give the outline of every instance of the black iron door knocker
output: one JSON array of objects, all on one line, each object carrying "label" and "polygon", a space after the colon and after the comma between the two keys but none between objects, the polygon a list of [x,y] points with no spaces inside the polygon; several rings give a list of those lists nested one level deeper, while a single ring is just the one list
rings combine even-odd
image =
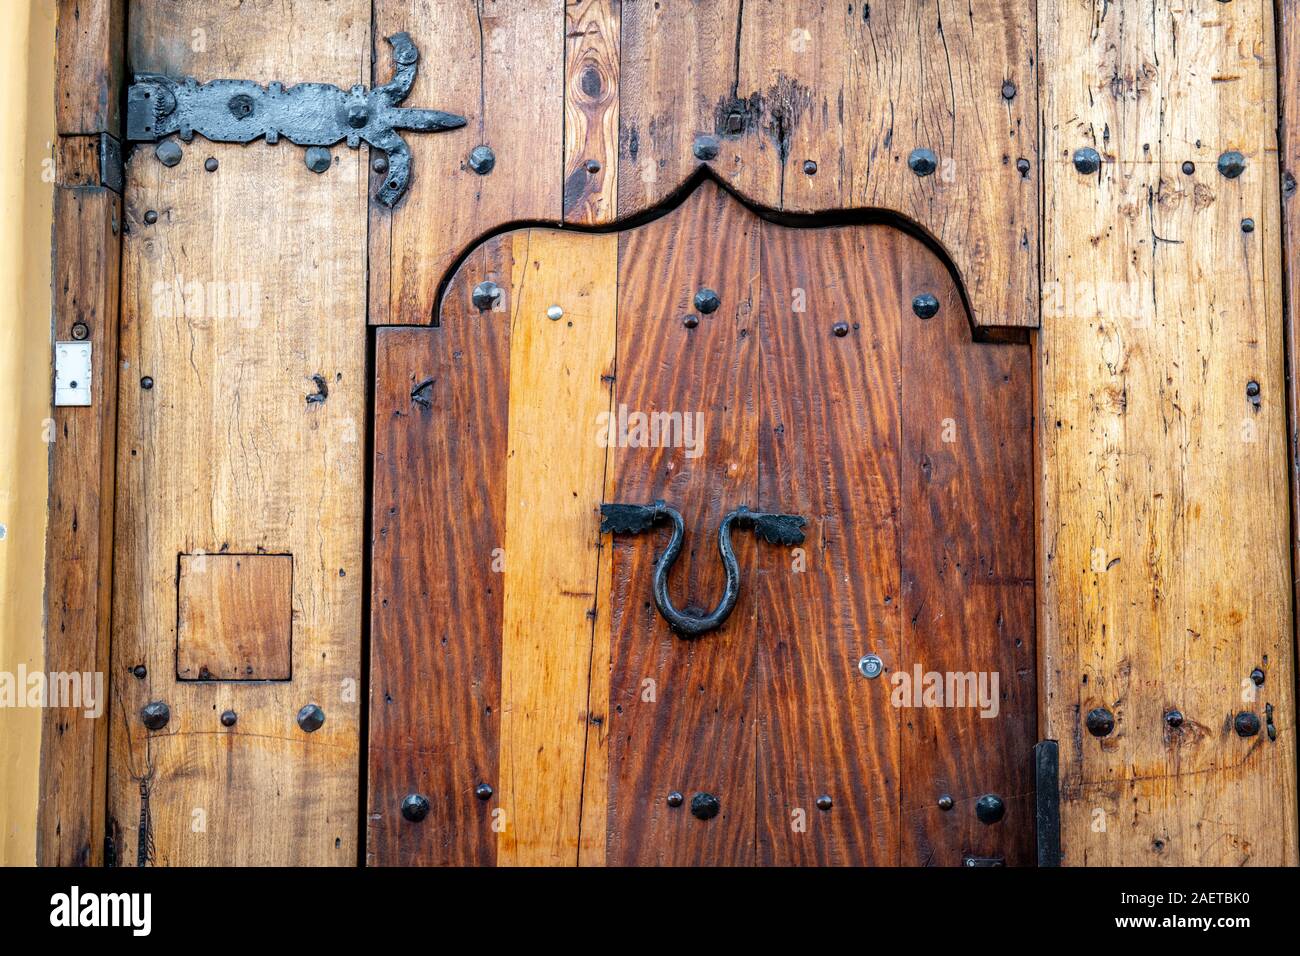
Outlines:
[{"label": "black iron door knocker", "polygon": [[667,548],[657,561],[654,570],[653,587],[655,603],[660,613],[678,635],[685,639],[692,639],[720,627],[734,608],[739,594],[740,574],[731,539],[731,526],[752,527],[756,535],[773,544],[791,546],[804,542],[805,518],[795,515],[750,512],[744,504],[725,515],[719,526],[718,547],[727,574],[724,595],[712,612],[700,617],[686,613],[675,608],[668,592],[668,573],[681,552],[684,536],[684,520],[677,510],[658,500],[649,505],[605,504],[601,507],[602,520],[601,532],[636,534],[650,530],[658,521],[669,520],[673,526],[672,535]]}]

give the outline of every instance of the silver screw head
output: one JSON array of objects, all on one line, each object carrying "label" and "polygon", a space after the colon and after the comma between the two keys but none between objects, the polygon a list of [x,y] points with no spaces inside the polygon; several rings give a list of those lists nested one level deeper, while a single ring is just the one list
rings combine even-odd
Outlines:
[{"label": "silver screw head", "polygon": [[563,309],[558,305],[553,305],[548,308],[546,314],[549,319],[553,321],[558,321],[563,317],[564,313]]},{"label": "silver screw head", "polygon": [[868,654],[859,659],[857,667],[860,674],[867,679],[874,679],[880,676],[884,669],[882,660],[877,654]]}]

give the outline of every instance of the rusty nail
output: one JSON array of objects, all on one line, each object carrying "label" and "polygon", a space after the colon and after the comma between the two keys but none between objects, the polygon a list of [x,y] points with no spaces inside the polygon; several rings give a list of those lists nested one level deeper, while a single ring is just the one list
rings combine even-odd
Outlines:
[{"label": "rusty nail", "polygon": [[995,794],[987,794],[982,796],[977,800],[975,808],[977,817],[983,824],[990,825],[996,823],[1002,819],[1005,813],[1005,805],[1001,797]]},{"label": "rusty nail", "polygon": [[479,145],[470,152],[468,162],[470,169],[477,174],[482,176],[491,173],[495,166],[496,158],[493,150],[486,145]]},{"label": "rusty nail", "polygon": [[696,309],[703,314],[710,314],[716,311],[720,305],[720,298],[718,294],[715,290],[706,287],[699,290],[694,297],[694,304]]},{"label": "rusty nail", "polygon": [[316,704],[312,703],[301,708],[297,715],[297,723],[304,732],[310,733],[319,729],[325,721],[325,715],[322,709]]},{"label": "rusty nail", "polygon": [[1230,180],[1238,177],[1244,172],[1246,161],[1242,153],[1235,151],[1228,151],[1220,155],[1217,166],[1219,173]]},{"label": "rusty nail", "polygon": [[430,807],[429,800],[421,793],[411,793],[404,798],[401,805],[401,812],[403,817],[410,822],[419,822],[427,817]]},{"label": "rusty nail", "polygon": [[720,801],[718,797],[708,793],[701,792],[695,794],[691,800],[690,811],[692,815],[701,820],[708,820],[717,816],[720,811]]},{"label": "rusty nail", "polygon": [[1084,174],[1090,174],[1098,171],[1102,161],[1099,154],[1093,147],[1084,147],[1075,151],[1073,155],[1073,163],[1077,171]]},{"label": "rusty nail", "polygon": [[167,704],[161,701],[152,701],[144,706],[140,712],[143,724],[150,730],[159,730],[166,726],[170,718],[170,710]]},{"label": "rusty nail", "polygon": [[719,154],[719,142],[716,136],[708,135],[700,135],[695,138],[692,149],[696,158],[705,161],[715,159]]},{"label": "rusty nail", "polygon": [[1089,732],[1096,737],[1105,737],[1113,731],[1115,724],[1115,720],[1113,714],[1105,708],[1095,708],[1086,715],[1085,724]]}]

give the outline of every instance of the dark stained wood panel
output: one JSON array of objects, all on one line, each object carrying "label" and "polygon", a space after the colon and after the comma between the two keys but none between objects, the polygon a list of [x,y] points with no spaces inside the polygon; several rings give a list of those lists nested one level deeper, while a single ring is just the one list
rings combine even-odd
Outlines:
[{"label": "dark stained wood panel", "polygon": [[[898,659],[900,633],[899,506],[899,361],[897,281],[888,267],[905,236],[886,226],[791,230],[765,222],[762,243],[760,502],[763,510],[804,515],[808,520],[805,545],[759,564],[745,576],[762,607],[756,651],[759,663],[755,692],[758,708],[759,862],[772,865],[892,864],[898,861],[899,712],[890,706],[886,677],[867,681],[856,666],[863,654],[876,653],[892,667]],[[816,806],[822,796],[832,799],[829,811]]]},{"label": "dark stained wood panel", "polygon": [[[1031,865],[1035,860],[1032,752],[1037,730],[1034,640],[1034,562],[1030,351],[1025,344],[972,343],[968,316],[953,280],[941,261],[910,238],[899,235],[891,252],[876,261],[873,268],[896,278],[891,311],[900,318],[901,492],[902,646],[895,668],[910,672],[914,703],[916,670],[944,675],[944,706],[904,707],[902,721],[902,864],[960,866],[964,855],[1004,859],[1010,865]],[[976,818],[975,803],[984,795],[996,795],[1006,806],[1002,821],[985,825]],[[909,307],[915,296],[932,294],[941,305],[933,318],[922,319]],[[997,707],[973,707],[983,686]],[[943,811],[937,803],[944,793],[953,799],[953,809]],[[972,675],[976,683],[958,682],[955,675]]]},{"label": "dark stained wood panel", "polygon": [[[759,221],[714,184],[706,183],[673,213],[620,237],[616,406],[643,413],[668,412],[703,416],[702,454],[687,458],[687,448],[617,448],[613,455],[612,501],[646,503],[661,498],[683,513],[688,536],[669,582],[677,606],[708,611],[723,593],[724,575],[716,545],[719,522],[731,509],[758,501],[758,376]],[[632,537],[614,534],[610,640],[608,864],[750,864],[754,862],[755,726],[750,687],[754,674],[758,603],[753,589],[744,590],[730,618],[720,630],[690,643],[673,636],[652,604],[652,566],[669,539],[666,531]],[[781,560],[775,554],[759,554],[751,534],[738,532],[734,539],[741,568],[752,569],[756,560]],[[692,817],[688,805],[696,792],[712,793],[721,800],[721,814],[706,822]],[[715,313],[699,316],[692,299],[702,286],[716,290],[722,303]],[[671,790],[685,794],[685,805],[671,809],[664,801]],[[687,329],[684,316],[698,315],[699,326]]]},{"label": "dark stained wood panel", "polygon": [[[376,331],[374,473],[372,555],[370,760],[367,859],[372,864],[493,864],[497,854],[489,804],[474,796],[477,784],[497,779],[504,576],[496,565],[505,542],[506,432],[510,359],[510,314],[505,307],[481,311],[471,302],[474,281],[494,277],[508,290],[512,268],[508,236],[475,251],[444,299],[441,327]],[[427,819],[414,824],[401,816],[402,800],[411,793],[423,794],[431,804]]]}]

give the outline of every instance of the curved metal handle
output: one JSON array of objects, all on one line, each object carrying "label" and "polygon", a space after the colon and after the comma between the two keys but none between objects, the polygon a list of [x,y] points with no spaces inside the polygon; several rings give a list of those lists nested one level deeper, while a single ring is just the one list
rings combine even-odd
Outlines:
[{"label": "curved metal handle", "polygon": [[774,544],[795,545],[803,542],[805,520],[802,516],[751,512],[744,504],[725,515],[719,527],[718,546],[726,574],[724,594],[714,610],[701,617],[676,609],[668,592],[668,575],[682,548],[685,528],[681,514],[660,499],[648,505],[602,504],[601,532],[636,534],[650,530],[656,523],[666,520],[672,523],[672,535],[667,548],[655,563],[653,585],[654,599],[659,612],[681,638],[692,639],[720,627],[734,608],[740,589],[740,573],[731,540],[731,526],[752,527],[756,535]]}]

